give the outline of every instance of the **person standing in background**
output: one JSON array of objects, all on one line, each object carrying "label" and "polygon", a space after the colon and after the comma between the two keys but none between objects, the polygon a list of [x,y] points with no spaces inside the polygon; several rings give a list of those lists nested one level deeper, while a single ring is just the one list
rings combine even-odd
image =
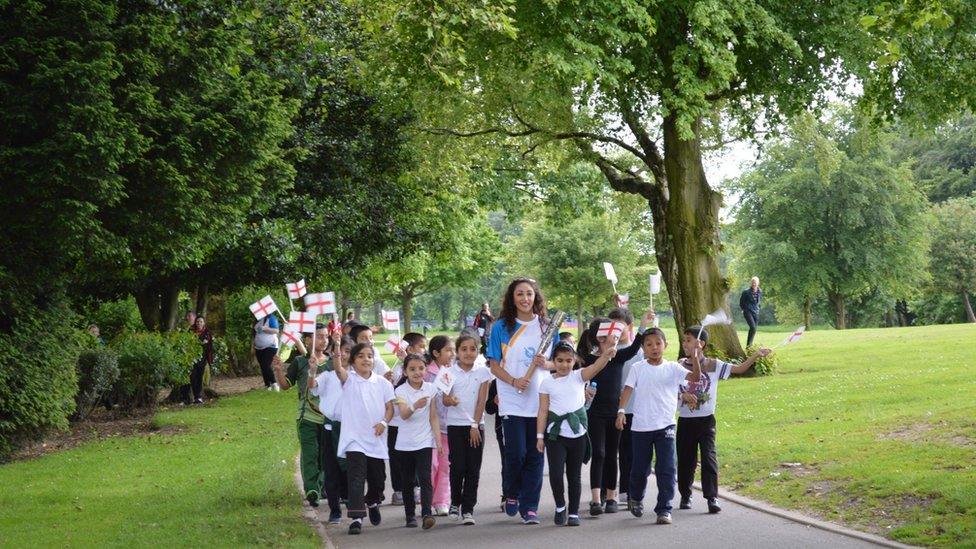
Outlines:
[{"label": "person standing in background", "polygon": [[266,389],[280,391],[280,385],[276,382],[272,366],[272,362],[277,353],[279,324],[277,318],[271,313],[260,320],[253,325],[254,336],[252,344],[255,356],[258,362]]},{"label": "person standing in background", "polygon": [[744,290],[740,296],[739,304],[749,328],[747,340],[747,347],[752,345],[757,330],[762,292],[759,286],[760,281],[758,277],[752,277],[750,283],[750,288]]},{"label": "person standing in background", "polygon": [[481,343],[480,352],[483,356],[486,352],[489,335],[490,326],[494,320],[487,302],[482,304],[482,308],[476,316],[474,320],[473,326],[477,331]]}]

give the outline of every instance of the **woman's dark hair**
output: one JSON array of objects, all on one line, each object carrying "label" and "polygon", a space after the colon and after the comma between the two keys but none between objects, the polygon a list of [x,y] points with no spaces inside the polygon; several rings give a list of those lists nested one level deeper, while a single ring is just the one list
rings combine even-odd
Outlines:
[{"label": "woman's dark hair", "polygon": [[599,346],[596,335],[602,322],[610,322],[609,318],[601,317],[596,317],[590,323],[579,339],[577,350],[579,356],[593,355],[598,350]]},{"label": "woman's dark hair", "polygon": [[411,361],[421,361],[422,365],[425,369],[427,364],[426,357],[417,353],[411,353],[404,358],[402,366],[402,374],[400,379],[396,384],[394,388],[397,388],[404,384],[408,381],[406,374],[406,370]]},{"label": "woman's dark hair", "polygon": [[463,342],[468,341],[474,342],[476,347],[480,347],[480,339],[465,331],[458,336],[455,341],[455,348],[459,348]]},{"label": "woman's dark hair", "polygon": [[536,281],[529,278],[521,277],[513,280],[508,286],[503,296],[502,303],[502,308],[499,314],[498,319],[503,321],[510,331],[516,326],[517,309],[514,302],[514,296],[516,288],[521,284],[529,284],[533,290],[535,295],[532,307],[532,312],[544,319],[547,315],[547,311],[544,297]]},{"label": "woman's dark hair", "polygon": [[356,343],[352,348],[350,352],[349,367],[352,367],[355,361],[356,356],[363,350],[366,349],[373,351],[372,346],[367,343]]},{"label": "woman's dark hair", "polygon": [[427,354],[428,362],[433,362],[435,358],[434,353],[438,351],[438,353],[452,341],[450,337],[445,335],[437,335],[430,339],[427,350]]}]

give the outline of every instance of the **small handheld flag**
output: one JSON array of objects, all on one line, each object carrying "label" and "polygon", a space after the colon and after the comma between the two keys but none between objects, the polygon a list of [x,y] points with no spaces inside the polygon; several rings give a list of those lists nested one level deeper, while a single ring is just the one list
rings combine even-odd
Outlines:
[{"label": "small handheld flag", "polygon": [[287,283],[286,288],[288,293],[289,299],[299,299],[303,297],[307,292],[306,280],[302,279],[295,283]]},{"label": "small handheld flag", "polygon": [[441,392],[446,395],[450,393],[455,382],[453,375],[450,368],[441,368],[434,381],[435,387]]},{"label": "small handheld flag", "polygon": [[706,315],[700,324],[700,328],[697,339],[700,339],[702,331],[708,326],[722,324],[727,325],[732,324],[732,320],[725,311],[725,310],[721,308],[711,313]]},{"label": "small handheld flag", "polygon": [[250,310],[257,320],[261,320],[279,310],[278,309],[274,301],[270,295],[267,295],[249,306]]},{"label": "small handheld flag", "polygon": [[323,314],[332,314],[336,313],[336,305],[334,292],[326,292],[322,293],[308,294],[304,296],[305,312],[316,315]]},{"label": "small handheld flag", "polygon": [[315,317],[312,313],[294,311],[290,313],[288,326],[301,333],[315,333],[315,326],[316,322]]},{"label": "small handheld flag", "polygon": [[657,295],[661,290],[661,275],[660,270],[658,273],[649,275],[649,293],[652,295]]},{"label": "small handheld flag", "polygon": [[629,308],[629,300],[630,302],[629,294],[619,294],[617,298],[617,302],[619,307],[625,308]]},{"label": "small handheld flag", "polygon": [[407,342],[402,340],[398,337],[394,336],[390,336],[385,343],[385,347],[389,353],[394,353],[398,350],[406,351],[408,346]]},{"label": "small handheld flag", "polygon": [[285,327],[281,334],[280,341],[280,345],[283,347],[287,346],[289,347],[297,345],[300,341],[301,336],[298,330],[289,323]]},{"label": "small handheld flag", "polygon": [[625,326],[622,322],[611,321],[607,322],[602,322],[597,330],[596,337],[607,337],[616,336],[618,339],[623,332]]},{"label": "small handheld flag", "polygon": [[782,346],[798,341],[805,332],[805,326],[800,326],[789,336],[781,343],[776,347]]},{"label": "small handheld flag", "polygon": [[383,325],[385,329],[400,332],[400,318],[399,311],[387,311],[383,310],[382,313]]}]

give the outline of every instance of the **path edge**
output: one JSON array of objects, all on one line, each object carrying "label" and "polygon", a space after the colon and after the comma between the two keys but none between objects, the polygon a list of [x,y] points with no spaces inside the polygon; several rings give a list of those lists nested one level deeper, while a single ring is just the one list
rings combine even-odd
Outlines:
[{"label": "path edge", "polygon": [[303,517],[317,533],[322,541],[322,546],[327,549],[336,549],[336,547],[328,535],[327,530],[321,521],[319,520],[317,511],[306,502],[304,500],[303,485],[300,467],[300,454],[295,456],[295,468],[294,479],[296,488],[302,499],[301,513]]}]

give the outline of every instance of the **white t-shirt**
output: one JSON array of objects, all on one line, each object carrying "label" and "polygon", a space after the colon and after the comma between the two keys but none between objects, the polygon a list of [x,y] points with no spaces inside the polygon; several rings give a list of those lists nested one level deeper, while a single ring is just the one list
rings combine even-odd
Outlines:
[{"label": "white t-shirt", "polygon": [[430,403],[437,394],[437,390],[432,383],[422,382],[421,389],[415,389],[407,382],[396,389],[395,394],[398,399],[402,399],[412,408],[415,402],[427,396],[429,400],[425,406],[414,411],[409,419],[403,420],[400,414],[399,405],[395,404],[395,416],[401,418],[394,450],[402,451],[413,451],[425,448],[432,448],[436,447],[430,423]]},{"label": "white t-shirt", "polygon": [[[451,395],[457,397],[460,401],[457,406],[446,407],[446,418],[448,426],[470,426],[473,422],[477,401],[482,384],[491,380],[492,376],[489,369],[485,366],[474,365],[470,371],[466,372],[456,364],[449,369],[454,378],[454,384],[451,391]],[[484,413],[479,424],[484,425]]]},{"label": "white t-shirt", "polygon": [[393,401],[395,397],[392,385],[384,378],[375,374],[365,379],[354,372],[350,372],[344,385],[338,408],[343,419],[337,455],[344,458],[347,451],[360,451],[373,458],[388,459],[387,436],[385,432],[379,436],[375,435],[374,426],[385,419],[386,403]]},{"label": "white t-shirt", "polygon": [[[338,377],[334,371],[322,371],[316,378],[316,386],[311,389],[312,394],[319,397],[319,407],[322,414],[331,421],[341,421],[338,415],[339,411],[337,407],[342,395],[342,384]],[[333,426],[326,424],[325,428],[330,431]]]},{"label": "white t-shirt", "polygon": [[[631,369],[634,365],[646,362],[644,358],[643,349],[639,349],[632,359],[624,363],[621,369],[621,380],[622,384],[621,389],[622,390]],[[634,398],[631,398],[625,407],[625,414],[633,414],[634,406]],[[627,347],[627,345],[617,345],[618,350]]]},{"label": "white t-shirt", "polygon": [[[585,405],[584,390],[586,384],[582,378],[581,370],[573,370],[567,376],[559,377],[550,377],[542,381],[539,390],[539,394],[549,394],[549,410],[553,413],[560,416],[577,411]],[[580,433],[574,433],[568,421],[563,421],[559,435],[568,438],[577,438],[583,436],[587,430],[581,426]],[[552,424],[548,424],[546,430],[547,434]]]},{"label": "white t-shirt", "polygon": [[730,378],[732,365],[726,362],[715,360],[715,372],[702,372],[700,382],[688,382],[685,391],[693,392],[698,399],[697,409],[691,409],[682,400],[679,404],[679,417],[706,417],[715,413],[717,394],[718,381]]},{"label": "white t-shirt", "polygon": [[389,367],[380,355],[380,351],[374,345],[373,352],[374,367],[373,370],[374,374],[377,374],[382,377],[389,371]]},{"label": "white t-shirt", "polygon": [[656,366],[649,364],[646,360],[642,363],[633,365],[624,386],[634,388],[631,397],[634,402],[634,414],[631,431],[644,432],[660,430],[674,424],[679,392],[689,371],[673,361],[666,361]]},{"label": "white t-shirt", "polygon": [[[500,364],[513,378],[521,378],[527,373],[533,359],[539,352],[538,348],[543,334],[539,320],[537,316],[527,323],[516,320],[516,330],[508,341],[503,343],[503,359]],[[500,381],[497,385],[499,401],[499,415],[504,416],[536,417],[538,413],[538,388],[543,380],[552,376],[545,368],[536,368],[528,386],[520,395],[514,386]],[[502,332],[502,326],[496,325],[494,331]],[[545,357],[552,347],[548,348],[542,353]]]}]

